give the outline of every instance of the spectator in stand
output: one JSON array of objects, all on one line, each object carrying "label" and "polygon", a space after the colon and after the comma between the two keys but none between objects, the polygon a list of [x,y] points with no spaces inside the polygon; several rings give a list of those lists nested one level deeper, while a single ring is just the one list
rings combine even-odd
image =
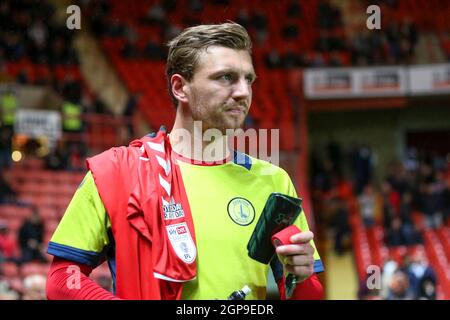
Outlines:
[{"label": "spectator in stand", "polygon": [[8,227],[7,221],[0,220],[0,263],[6,261],[10,261],[14,262],[17,261],[17,254],[18,248],[16,239],[10,232],[9,225]]},{"label": "spectator in stand", "polygon": [[166,22],[163,28],[162,37],[164,42],[169,41],[174,37],[181,33],[182,30],[180,26]]},{"label": "spectator in stand", "polygon": [[10,12],[10,5],[8,1],[3,1],[1,2],[0,3],[0,30],[7,30],[12,24],[12,20]]},{"label": "spectator in stand", "polygon": [[[7,82],[8,78],[6,74],[5,56],[5,52],[3,47],[0,44],[0,81],[3,82]],[[0,40],[1,42],[1,38],[0,36]]]},{"label": "spectator in stand", "polygon": [[413,222],[411,218],[412,210],[412,195],[410,192],[406,192],[402,195],[401,199],[400,210],[400,217],[403,222],[409,224],[413,224]]},{"label": "spectator in stand", "polygon": [[26,85],[30,83],[29,74],[27,70],[25,69],[21,69],[17,75],[16,78],[16,82],[22,85]]},{"label": "spectator in stand", "polygon": [[69,150],[69,162],[68,169],[71,171],[75,171],[77,172],[85,170],[85,160],[87,151],[86,150],[86,146],[82,143],[73,143],[68,146]]},{"label": "spectator in stand", "polygon": [[365,146],[361,146],[353,149],[350,155],[352,168],[354,168],[354,177],[355,189],[357,196],[361,193],[364,187],[364,186],[368,184],[372,177],[373,161],[373,156],[372,152],[369,147]]},{"label": "spectator in stand", "polygon": [[282,64],[283,68],[290,69],[300,67],[302,66],[302,63],[301,56],[295,52],[293,48],[288,48],[282,58]]},{"label": "spectator in stand", "polygon": [[391,185],[388,181],[384,181],[381,186],[381,190],[383,210],[383,222],[385,229],[391,228],[390,227],[393,219],[398,216],[400,204],[400,197],[398,193],[393,189]]},{"label": "spectator in stand", "polygon": [[31,216],[29,219],[25,220],[19,230],[18,237],[18,241],[20,245],[21,253],[21,257],[20,262],[25,263],[36,260],[40,262],[48,262],[45,258],[42,253],[43,248],[43,244],[44,224],[38,211],[37,207],[33,207],[33,211]]},{"label": "spectator in stand", "polygon": [[386,237],[385,241],[387,245],[387,246],[392,247],[399,246],[403,246],[408,244],[403,231],[402,226],[402,222],[400,218],[396,217],[392,220],[391,224],[386,233]]},{"label": "spectator in stand", "polygon": [[246,29],[250,27],[250,20],[248,12],[249,11],[245,8],[240,8],[236,18],[236,22],[241,25]]},{"label": "spectator in stand", "polygon": [[394,190],[398,192],[401,197],[403,194],[411,189],[411,187],[410,183],[407,178],[407,172],[405,167],[402,162],[397,162],[393,164],[392,164],[389,169],[389,174],[386,180],[389,182],[393,189]]},{"label": "spectator in stand", "polygon": [[71,73],[68,73],[65,78],[63,83],[62,92],[64,97],[69,101],[76,104],[80,104],[81,102],[82,93],[82,89],[80,81],[75,80],[75,76]]},{"label": "spectator in stand", "polygon": [[159,46],[157,42],[151,39],[150,38],[144,49],[144,56],[151,60],[163,60],[166,54],[164,50],[165,49],[160,46]]},{"label": "spectator in stand", "polygon": [[3,175],[3,171],[0,171],[0,204],[15,203],[16,203],[16,195],[17,195],[13,188],[11,187],[9,182],[7,178]]},{"label": "spectator in stand", "polygon": [[362,194],[358,197],[359,211],[361,215],[364,224],[366,228],[374,227],[376,220],[376,213],[377,195],[372,185],[368,183],[364,188]]},{"label": "spectator in stand", "polygon": [[188,3],[188,9],[192,12],[196,14],[197,14],[203,11],[204,7],[203,3],[199,0],[189,0]]},{"label": "spectator in stand", "polygon": [[386,261],[383,266],[382,271],[381,287],[381,291],[380,294],[383,299],[387,299],[387,298],[389,294],[389,287],[395,272],[398,268],[398,264],[393,257],[390,256]]},{"label": "spectator in stand", "polygon": [[334,140],[330,140],[326,145],[326,151],[328,156],[330,160],[333,164],[334,170],[340,175],[342,175],[342,152],[340,144],[336,141]]},{"label": "spectator in stand", "polygon": [[147,23],[151,25],[161,25],[163,24],[165,19],[166,19],[166,12],[164,8],[161,4],[157,3],[156,3],[150,7],[149,8],[143,20],[143,22]]},{"label": "spectator in stand", "polygon": [[15,290],[11,287],[11,285],[10,280],[5,277],[3,273],[2,266],[2,264],[0,264],[0,301],[3,300],[19,300],[20,298],[20,293]]},{"label": "spectator in stand", "polygon": [[327,30],[333,29],[342,25],[341,13],[338,7],[334,6],[329,0],[321,0],[318,5],[318,22],[319,28],[324,29],[329,29]]},{"label": "spectator in stand", "polygon": [[60,139],[54,149],[52,149],[46,158],[46,168],[52,170],[66,170],[68,167],[69,158],[69,154],[67,149],[65,146],[64,140]]},{"label": "spectator in stand", "polygon": [[16,31],[11,31],[13,32],[7,33],[4,36],[4,41],[5,55],[8,61],[9,60],[18,61],[22,58],[23,58],[26,52],[23,39],[22,38],[20,34]]},{"label": "spectator in stand", "polygon": [[443,204],[441,195],[440,185],[436,183],[430,182],[428,183],[423,183],[420,188],[422,199],[423,210],[425,217],[425,224],[426,228],[437,229],[442,225],[442,206]]},{"label": "spectator in stand", "polygon": [[80,102],[73,102],[66,99],[63,103],[61,107],[62,115],[62,123],[63,131],[67,133],[79,133],[83,132],[85,124],[84,122],[83,115],[84,109]]},{"label": "spectator in stand", "polygon": [[386,244],[391,247],[396,246],[407,246],[414,245],[423,244],[423,238],[420,231],[419,227],[411,222],[407,222],[403,221],[400,217],[395,217],[392,221],[390,226],[386,232]]},{"label": "spectator in stand", "polygon": [[66,46],[64,42],[64,38],[60,37],[55,37],[52,41],[50,45],[50,49],[49,56],[50,56],[49,63],[53,65],[59,65],[64,63],[65,62],[66,52]]},{"label": "spectator in stand", "polygon": [[412,211],[412,200],[413,198],[411,192],[405,192],[402,197],[400,208],[400,218],[402,222],[402,228],[408,244],[412,245],[419,244],[423,244],[423,239],[418,225],[415,225],[411,217]]},{"label": "spectator in stand", "polygon": [[177,1],[175,0],[164,0],[162,1],[161,2],[162,6],[166,13],[173,13],[176,9],[177,5]]},{"label": "spectator in stand", "polygon": [[301,4],[300,2],[295,0],[291,0],[288,5],[287,8],[286,15],[291,18],[302,18],[303,15],[302,10]]},{"label": "spectator in stand", "polygon": [[440,218],[442,224],[443,217],[446,210],[446,204],[448,200],[446,197],[448,193],[448,184],[445,177],[445,173],[444,170],[437,170],[435,175],[434,190],[433,190],[436,195],[437,201],[437,210],[439,213]]},{"label": "spectator in stand", "polygon": [[333,50],[330,54],[329,66],[332,67],[339,67],[343,66],[343,64],[340,57],[338,52]]},{"label": "spectator in stand", "polygon": [[91,1],[81,10],[90,11],[91,13],[90,17],[91,21],[91,26],[92,30],[95,34],[100,36],[104,35],[113,36],[117,36],[121,33],[120,29],[120,25],[115,21],[106,21],[107,17],[111,10],[111,5],[108,0],[99,0],[97,1]]},{"label": "spectator in stand", "polygon": [[311,58],[307,61],[307,65],[310,67],[318,67],[316,68],[324,67],[325,65],[324,59],[322,53],[320,52],[315,52]]},{"label": "spectator in stand", "polygon": [[407,271],[412,289],[416,298],[432,299],[436,299],[436,291],[437,279],[436,274],[432,267],[429,265],[428,260],[423,249],[418,249],[413,255],[411,263],[407,267]]},{"label": "spectator in stand", "polygon": [[417,171],[419,167],[418,152],[416,148],[412,147],[411,147],[409,148],[408,149],[406,155],[403,161],[403,165],[407,171],[411,172],[412,171]]},{"label": "spectator in stand", "polygon": [[288,41],[291,40],[295,40],[298,38],[299,34],[298,28],[296,24],[292,22],[290,22],[283,27],[282,31],[282,35],[284,39]]},{"label": "spectator in stand", "polygon": [[274,68],[280,68],[282,65],[282,61],[279,53],[277,49],[276,48],[272,48],[270,52],[266,55],[265,60],[266,67],[271,69]]},{"label": "spectator in stand", "polygon": [[[443,196],[444,200],[443,205],[443,211],[444,215],[443,217],[443,221],[445,224],[450,226],[450,178],[448,178],[446,183],[446,187],[443,192]],[[450,168],[449,166],[448,172],[450,173]]]},{"label": "spectator in stand", "polygon": [[0,97],[0,122],[2,129],[9,131],[9,136],[1,137],[4,139],[10,139],[12,136],[13,128],[15,119],[15,115],[19,107],[19,101],[16,92],[12,86],[8,86],[6,90],[5,90]]},{"label": "spectator in stand", "polygon": [[268,36],[267,25],[268,24],[266,15],[265,15],[264,11],[260,10],[257,10],[254,14],[252,18],[252,23],[256,31],[256,36],[257,44],[261,46],[264,44]]},{"label": "spectator in stand", "polygon": [[323,192],[327,192],[331,190],[333,186],[333,182],[335,173],[335,171],[333,167],[333,163],[327,158],[322,161],[318,155],[313,153],[312,156],[311,162],[313,165],[313,184],[314,188]]},{"label": "spectator in stand", "polygon": [[93,112],[97,114],[112,115],[111,111],[108,108],[99,97],[94,97],[94,100],[92,104],[93,106],[92,105]]},{"label": "spectator in stand", "polygon": [[409,282],[408,275],[402,270],[399,269],[394,272],[391,281],[389,285],[389,290],[387,300],[409,300],[414,299],[414,294],[411,287]]},{"label": "spectator in stand", "polygon": [[345,43],[344,38],[343,40],[341,36],[332,35],[326,30],[320,30],[319,32],[319,36],[317,39],[315,46],[316,50],[320,51],[321,52],[326,52],[344,50],[345,48]]},{"label": "spectator in stand", "polygon": [[349,238],[351,231],[350,227],[348,222],[349,220],[348,206],[346,202],[338,198],[336,203],[337,207],[333,217],[332,218],[332,226],[334,229],[334,249],[337,255],[342,255],[346,250],[346,244]]},{"label": "spectator in stand", "polygon": [[46,294],[45,290],[46,286],[46,276],[39,274],[33,274],[26,277],[23,282],[24,291],[22,299],[25,300],[46,300]]},{"label": "spectator in stand", "polygon": [[29,46],[29,53],[31,60],[35,63],[44,63],[44,64],[48,62],[48,53],[47,49],[48,37],[48,29],[46,25],[40,20],[36,20],[28,29],[28,36],[31,40]]},{"label": "spectator in stand", "polygon": [[121,54],[123,58],[128,59],[134,59],[139,57],[140,55],[139,50],[137,44],[137,37],[136,33],[133,29],[129,28],[126,29],[125,43],[122,49]]},{"label": "spectator in stand", "polygon": [[436,284],[432,281],[427,279],[423,281],[422,280],[419,290],[419,294],[418,299],[423,300],[436,300],[437,298],[437,291]]},{"label": "spectator in stand", "polygon": [[412,245],[424,244],[424,240],[422,235],[422,231],[419,225],[415,224],[413,224],[411,233],[409,233],[407,234],[407,238],[410,239],[409,242]]},{"label": "spectator in stand", "polygon": [[131,94],[127,103],[126,104],[123,114],[124,117],[126,117],[127,124],[126,125],[128,131],[129,137],[130,138],[134,138],[135,133],[134,130],[133,121],[133,117],[138,107],[139,101],[143,95],[142,91],[137,93],[135,94]]}]

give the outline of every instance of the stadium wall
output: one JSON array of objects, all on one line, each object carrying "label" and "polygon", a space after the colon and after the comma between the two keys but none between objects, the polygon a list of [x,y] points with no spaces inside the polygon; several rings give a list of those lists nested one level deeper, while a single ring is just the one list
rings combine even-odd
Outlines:
[{"label": "stadium wall", "polygon": [[334,140],[341,146],[343,154],[344,173],[349,173],[349,165],[347,156],[353,144],[364,144],[370,147],[376,156],[376,165],[374,169],[375,180],[379,181],[384,176],[391,161],[397,159],[403,155],[406,148],[406,135],[408,131],[444,130],[450,130],[450,108],[446,106],[430,106],[424,102],[417,106],[399,109],[359,110],[332,112],[310,112],[308,116],[309,140],[310,151],[314,149],[323,150],[329,141]]}]

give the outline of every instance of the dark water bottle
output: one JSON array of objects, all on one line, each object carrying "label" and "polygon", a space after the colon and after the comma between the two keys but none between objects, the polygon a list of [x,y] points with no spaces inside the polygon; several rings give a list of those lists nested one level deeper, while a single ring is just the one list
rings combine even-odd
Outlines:
[{"label": "dark water bottle", "polygon": [[247,295],[251,292],[251,289],[246,285],[240,290],[235,291],[226,299],[229,300],[244,300]]}]

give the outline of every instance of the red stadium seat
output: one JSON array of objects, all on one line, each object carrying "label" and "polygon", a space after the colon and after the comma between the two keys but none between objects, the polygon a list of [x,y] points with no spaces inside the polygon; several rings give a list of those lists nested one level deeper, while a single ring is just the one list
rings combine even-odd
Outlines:
[{"label": "red stadium seat", "polygon": [[30,263],[23,264],[20,268],[20,270],[22,277],[26,277],[30,275],[35,274],[47,275],[49,268],[49,264],[46,264],[34,262],[28,262]]},{"label": "red stadium seat", "polygon": [[11,278],[18,277],[20,272],[19,273],[19,269],[16,263],[12,262],[4,262],[0,264],[0,270],[2,270],[3,274],[6,278]]},{"label": "red stadium seat", "polygon": [[0,205],[0,217],[9,218],[25,218],[31,216],[31,209],[30,207],[14,205]]},{"label": "red stadium seat", "polygon": [[19,217],[20,218],[14,217],[10,217],[8,220],[8,225],[12,233],[17,233],[20,228],[22,225],[24,221],[24,219]]}]

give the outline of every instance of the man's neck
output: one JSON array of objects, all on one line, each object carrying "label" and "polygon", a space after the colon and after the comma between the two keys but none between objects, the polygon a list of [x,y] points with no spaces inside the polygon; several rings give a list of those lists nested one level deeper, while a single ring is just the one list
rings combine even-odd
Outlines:
[{"label": "man's neck", "polygon": [[196,161],[207,162],[220,162],[229,157],[230,153],[228,142],[228,138],[226,135],[218,134],[218,131],[206,131],[207,128],[203,128],[203,123],[199,121],[193,121],[192,117],[184,116],[183,113],[177,110],[177,115],[172,129],[169,135],[172,148],[175,152],[186,158]]}]

